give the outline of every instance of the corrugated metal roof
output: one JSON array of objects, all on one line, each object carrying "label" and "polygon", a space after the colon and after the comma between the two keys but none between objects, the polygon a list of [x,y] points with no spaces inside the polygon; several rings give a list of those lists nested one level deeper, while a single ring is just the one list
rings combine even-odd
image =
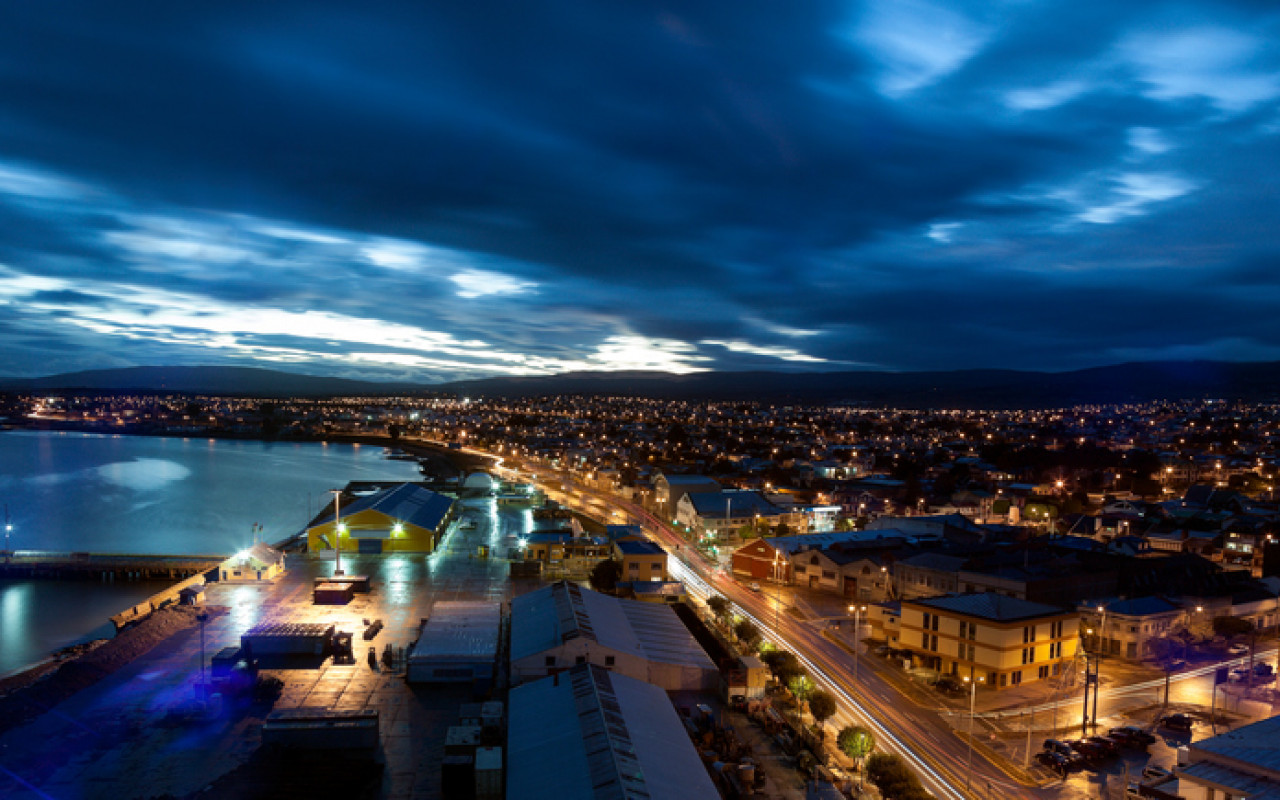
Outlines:
[{"label": "corrugated metal roof", "polygon": [[511,658],[517,660],[557,647],[569,639],[581,636],[590,638],[609,648],[655,661],[715,670],[715,665],[672,610],[667,606],[636,600],[616,598],[560,582],[512,599]]},{"label": "corrugated metal roof", "polygon": [[[345,518],[365,510],[372,509],[394,520],[434,531],[446,517],[455,501],[451,498],[411,483],[404,483],[395,487],[359,499],[341,508],[340,515]],[[316,525],[327,524],[333,520],[333,515],[329,514]]]},{"label": "corrugated metal roof", "polygon": [[[1216,756],[1227,758],[1258,767],[1261,773],[1269,773],[1272,780],[1280,780],[1280,717],[1273,717],[1194,743],[1191,747],[1194,756],[1205,753],[1211,762]],[[1255,797],[1251,792],[1246,792],[1251,797]],[[1276,783],[1268,783],[1274,788]],[[1198,762],[1198,766],[1206,762]]]},{"label": "corrugated metal roof", "polygon": [[438,601],[433,606],[431,615],[410,655],[411,660],[465,659],[470,660],[484,658],[492,660],[496,655],[501,624],[501,608],[499,603],[482,601]]},{"label": "corrugated metal roof", "polygon": [[511,689],[508,731],[508,797],[535,800],[716,800],[720,797],[667,695],[658,687],[590,665],[581,665],[561,674]]}]

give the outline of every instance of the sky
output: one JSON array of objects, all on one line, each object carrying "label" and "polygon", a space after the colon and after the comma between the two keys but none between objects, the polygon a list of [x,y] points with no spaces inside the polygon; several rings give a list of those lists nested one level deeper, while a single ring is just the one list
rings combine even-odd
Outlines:
[{"label": "sky", "polygon": [[8,3],[0,13],[0,375],[25,376],[138,365],[242,365],[348,377],[421,381],[582,371],[1069,369],[1133,361],[1179,359],[1280,360],[1280,5],[1267,2],[1166,2],[1071,0],[642,3],[330,3],[277,1],[269,3]]}]

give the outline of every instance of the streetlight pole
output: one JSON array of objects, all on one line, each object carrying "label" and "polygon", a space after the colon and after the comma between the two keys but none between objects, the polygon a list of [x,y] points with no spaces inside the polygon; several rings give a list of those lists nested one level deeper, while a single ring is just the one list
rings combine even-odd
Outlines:
[{"label": "streetlight pole", "polygon": [[973,728],[975,711],[976,687],[978,683],[984,680],[982,677],[975,680],[972,676],[967,676],[963,679],[970,684],[970,711],[967,737],[968,743],[966,777],[966,791],[970,788],[971,783],[972,767],[973,739]]},{"label": "streetlight pole", "polygon": [[858,682],[858,672],[859,654],[858,650],[860,623],[860,613],[865,610],[865,606],[855,606],[851,605],[848,610],[853,614],[855,623],[853,634],[853,648],[854,680],[856,685]]},{"label": "streetlight pole", "polygon": [[4,505],[5,525],[5,550],[7,557],[11,556],[10,543],[10,537],[13,527],[10,520],[9,511],[7,504]]},{"label": "streetlight pole", "polygon": [[344,575],[341,563],[341,535],[343,527],[340,517],[340,501],[341,489],[330,490],[334,495],[335,519],[335,566],[334,575],[339,576]]}]

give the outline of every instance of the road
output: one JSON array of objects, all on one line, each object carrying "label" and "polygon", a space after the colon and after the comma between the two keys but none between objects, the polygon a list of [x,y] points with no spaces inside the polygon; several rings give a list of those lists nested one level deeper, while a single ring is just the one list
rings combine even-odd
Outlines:
[{"label": "road", "polygon": [[[853,661],[847,652],[821,635],[821,630],[780,609],[780,594],[775,590],[773,597],[746,589],[660,520],[641,507],[594,488],[581,485],[570,476],[538,465],[517,464],[503,469],[519,469],[571,506],[605,519],[637,523],[670,553],[673,577],[683,582],[690,593],[702,601],[715,592],[729,599],[739,613],[755,622],[769,640],[797,655],[816,683],[837,696],[839,711],[826,725],[830,732],[849,724],[864,724],[876,734],[878,750],[897,753],[912,766],[927,789],[938,798],[991,798],[1001,795],[1057,800],[1123,791],[1123,778],[1095,772],[1078,773],[1069,780],[1042,786],[1027,785],[1025,773],[998,755],[991,761],[983,747],[970,748],[966,739],[955,732],[967,729],[970,716],[964,711],[924,709],[914,705],[878,673],[885,666],[874,658],[861,658],[856,682],[853,675]],[[1140,697],[1142,705],[1150,705],[1144,694],[1163,695],[1164,679],[1105,688],[1099,696],[1099,717],[1122,712]],[[988,724],[997,725],[1024,712],[1065,715],[1063,721],[1080,712],[1079,690],[1031,709],[1015,709],[976,714],[975,739]],[[1171,677],[1172,700],[1197,703],[1211,696],[1213,666],[1189,670]],[[1274,660],[1275,650],[1261,651],[1254,658]],[[1159,756],[1167,761],[1171,750]]]}]

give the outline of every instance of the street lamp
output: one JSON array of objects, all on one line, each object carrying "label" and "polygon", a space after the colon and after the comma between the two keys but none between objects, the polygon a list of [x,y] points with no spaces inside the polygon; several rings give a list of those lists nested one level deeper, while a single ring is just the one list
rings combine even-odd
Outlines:
[{"label": "street lamp", "polygon": [[8,507],[6,503],[4,507],[5,521],[5,552],[11,555],[10,544],[10,537],[13,527],[10,520]]},{"label": "street lamp", "polygon": [[860,614],[866,610],[866,606],[857,606],[849,605],[849,611],[854,617],[853,641],[854,673],[855,684],[858,684],[858,666],[859,656],[858,649],[860,622]]},{"label": "street lamp", "polygon": [[973,729],[976,693],[976,687],[979,682],[984,682],[984,678],[980,677],[975,680],[970,676],[965,676],[964,681],[970,684],[970,711],[967,736],[968,742],[966,777],[966,791],[970,787],[972,771],[973,733]]},{"label": "street lamp", "polygon": [[341,565],[341,535],[345,528],[340,519],[340,506],[339,501],[341,490],[330,490],[334,495],[335,517],[335,566],[334,575],[338,576],[345,575]]}]

